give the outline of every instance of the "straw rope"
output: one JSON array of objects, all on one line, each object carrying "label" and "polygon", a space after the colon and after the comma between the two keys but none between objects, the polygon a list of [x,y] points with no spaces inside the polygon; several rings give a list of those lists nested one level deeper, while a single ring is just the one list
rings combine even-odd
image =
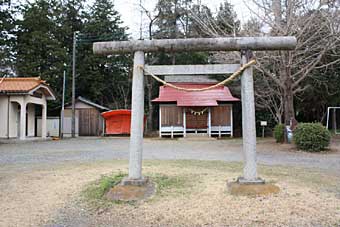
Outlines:
[{"label": "straw rope", "polygon": [[241,74],[244,70],[252,65],[256,64],[256,60],[252,60],[242,66],[228,78],[218,83],[217,84],[202,88],[185,88],[177,86],[173,84],[167,82],[158,77],[151,72],[147,71],[142,65],[138,65],[137,67],[141,68],[143,71],[151,75],[152,78],[161,83],[165,86],[168,86],[178,90],[186,91],[191,92],[195,92],[209,90],[226,84],[232,81],[236,78],[241,75]]}]

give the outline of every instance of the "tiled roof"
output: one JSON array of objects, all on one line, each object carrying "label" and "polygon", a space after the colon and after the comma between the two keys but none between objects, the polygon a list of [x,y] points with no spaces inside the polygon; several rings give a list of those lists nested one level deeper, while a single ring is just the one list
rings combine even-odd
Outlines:
[{"label": "tiled roof", "polygon": [[42,80],[38,77],[18,77],[14,78],[4,78],[2,81],[0,78],[0,92],[9,93],[25,93],[30,91],[42,84],[46,86],[48,86],[45,81]]},{"label": "tiled roof", "polygon": [[15,77],[13,78],[4,78],[0,79],[0,94],[6,94],[10,95],[13,94],[17,94],[32,95],[36,90],[41,89],[42,91],[45,95],[47,100],[55,100],[55,96],[52,90],[46,82],[46,81],[40,79],[40,77]]},{"label": "tiled roof", "polygon": [[[159,97],[153,100],[153,102],[163,103],[170,102],[176,102],[178,106],[218,106],[218,101],[222,102],[229,101],[239,101],[238,98],[233,97],[228,87],[224,86],[220,86],[210,90],[195,92],[189,92],[175,89],[171,87],[167,86],[161,86],[159,90]],[[171,83],[177,86],[185,88],[203,88],[212,85],[211,83],[198,84],[196,83]]]}]

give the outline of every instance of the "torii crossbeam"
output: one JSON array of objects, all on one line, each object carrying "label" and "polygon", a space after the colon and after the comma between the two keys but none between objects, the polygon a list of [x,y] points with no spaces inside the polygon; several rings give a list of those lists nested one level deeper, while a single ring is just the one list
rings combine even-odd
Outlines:
[{"label": "torii crossbeam", "polygon": [[[251,51],[295,50],[297,42],[295,37],[287,36],[289,37],[239,37],[217,38],[168,39],[158,40],[141,40],[123,41],[101,42],[94,43],[93,50],[95,54],[107,55],[114,54],[134,53],[133,79],[132,86],[132,108],[131,131],[129,153],[130,151],[129,162],[129,175],[127,180],[131,182],[143,182],[142,169],[143,135],[144,101],[144,75],[143,71],[144,63],[144,56],[145,52],[211,51],[241,51],[241,65],[247,64],[251,57]],[[241,80],[242,120],[244,167],[242,181],[246,183],[255,183],[260,180],[257,176],[256,153],[256,136],[253,73],[252,68],[248,68],[243,71]]]}]

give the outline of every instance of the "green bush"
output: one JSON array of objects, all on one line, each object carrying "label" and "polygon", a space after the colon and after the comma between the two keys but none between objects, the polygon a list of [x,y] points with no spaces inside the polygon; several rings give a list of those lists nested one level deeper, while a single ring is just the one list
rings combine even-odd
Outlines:
[{"label": "green bush", "polygon": [[300,123],[294,131],[294,133],[293,138],[298,148],[307,151],[314,152],[318,152],[325,149],[328,145],[329,145],[331,136],[330,133],[322,124],[318,123]]},{"label": "green bush", "polygon": [[275,138],[277,143],[283,143],[284,141],[284,132],[285,128],[283,124],[279,124],[275,126],[274,131],[274,138]]}]

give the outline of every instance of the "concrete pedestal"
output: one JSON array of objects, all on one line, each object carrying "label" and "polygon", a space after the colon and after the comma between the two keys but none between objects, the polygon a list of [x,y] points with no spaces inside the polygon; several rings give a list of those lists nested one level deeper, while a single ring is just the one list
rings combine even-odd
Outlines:
[{"label": "concrete pedestal", "polygon": [[148,199],[154,195],[156,191],[155,185],[147,178],[138,179],[136,180],[132,180],[128,178],[126,178],[122,180],[122,182],[118,185],[117,185],[110,189],[106,196],[107,199],[115,201],[136,201]]},{"label": "concrete pedestal", "polygon": [[121,185],[128,186],[126,185],[141,186],[148,184],[149,183],[149,179],[144,177],[143,177],[139,179],[135,179],[125,178],[121,181]]},{"label": "concrete pedestal", "polygon": [[273,184],[267,183],[263,180],[259,178],[256,178],[258,179],[252,181],[246,180],[244,178],[240,178],[236,181],[231,182],[227,182],[227,188],[229,193],[233,195],[240,196],[262,196],[266,195],[275,194],[279,192],[280,191],[279,187]]}]

